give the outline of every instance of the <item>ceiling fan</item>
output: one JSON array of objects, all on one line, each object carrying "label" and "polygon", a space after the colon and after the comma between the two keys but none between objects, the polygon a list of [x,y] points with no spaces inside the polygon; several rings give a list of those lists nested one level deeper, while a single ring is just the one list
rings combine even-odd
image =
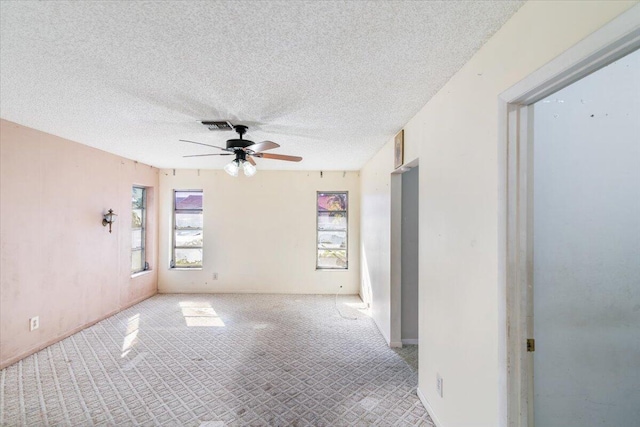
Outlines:
[{"label": "ceiling fan", "polygon": [[236,177],[241,166],[246,176],[253,176],[257,172],[256,168],[256,164],[252,157],[298,162],[302,160],[302,157],[277,154],[263,153],[266,151],[280,147],[280,145],[271,141],[264,141],[257,143],[243,138],[249,127],[242,125],[232,125],[227,128],[233,128],[238,134],[240,138],[230,139],[226,141],[226,148],[194,141],[184,140],[179,141],[201,145],[219,149],[225,152],[223,153],[188,155],[182,157],[226,156],[235,156],[235,159],[225,166],[224,169],[227,173]]}]

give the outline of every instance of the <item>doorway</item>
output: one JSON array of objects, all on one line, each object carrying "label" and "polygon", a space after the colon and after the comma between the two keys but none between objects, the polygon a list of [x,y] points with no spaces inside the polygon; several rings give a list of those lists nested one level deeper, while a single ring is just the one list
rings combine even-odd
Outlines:
[{"label": "doorway", "polygon": [[[391,174],[391,233],[390,238],[391,246],[390,315],[390,347],[417,346],[419,337],[418,277],[419,273],[418,243],[419,205],[419,168],[417,158]],[[415,359],[417,364],[417,347],[415,353]]]},{"label": "doorway", "polygon": [[[567,90],[577,90],[583,77],[597,78],[597,71],[612,63],[626,67],[625,57],[640,47],[640,26],[637,19],[640,9],[637,5],[501,95],[504,159],[504,189],[507,199],[504,215],[505,229],[505,341],[504,372],[506,383],[505,419],[509,426],[631,425],[640,417],[638,385],[640,368],[640,288],[638,267],[640,263],[640,154],[638,130],[631,130],[631,138],[613,138],[621,130],[619,124],[588,143],[589,139],[619,118],[629,113],[626,120],[638,121],[630,106],[619,109],[621,102],[592,108],[584,122],[567,125],[565,134],[548,133],[540,127],[546,119],[555,132],[561,115],[558,110],[569,99]],[[614,83],[639,84],[638,71]],[[611,88],[606,88],[603,99],[612,100]],[[627,87],[625,95],[637,93],[639,88]],[[588,105],[589,99],[582,97],[578,105]],[[596,118],[601,119],[597,126],[588,123]],[[610,85],[616,76],[605,79]]]},{"label": "doorway", "polygon": [[415,167],[402,174],[402,203],[401,242],[401,341],[403,345],[418,345],[418,284],[419,262],[418,246],[419,224],[419,210],[418,206],[419,194],[419,167]]},{"label": "doorway", "polygon": [[579,427],[610,425],[632,425],[640,420],[640,255],[640,80],[640,51],[636,51],[534,104],[533,150],[533,331],[536,347],[533,357],[533,412],[535,424],[540,426]]}]

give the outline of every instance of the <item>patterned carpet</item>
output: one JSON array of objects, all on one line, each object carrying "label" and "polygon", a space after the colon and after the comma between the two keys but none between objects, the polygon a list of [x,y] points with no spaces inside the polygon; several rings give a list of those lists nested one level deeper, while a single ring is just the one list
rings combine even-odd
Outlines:
[{"label": "patterned carpet", "polygon": [[157,295],[0,371],[0,426],[35,426],[148,425],[220,427],[243,426],[434,426],[416,395],[417,375],[417,347],[413,346],[396,351],[388,348],[371,319],[360,311],[362,303],[358,297],[340,295],[336,309],[334,296],[269,295]]}]

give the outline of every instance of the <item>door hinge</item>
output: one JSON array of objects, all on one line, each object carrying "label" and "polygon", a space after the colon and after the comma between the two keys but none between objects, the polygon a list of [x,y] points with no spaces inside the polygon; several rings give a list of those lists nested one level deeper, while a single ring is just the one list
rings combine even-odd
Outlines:
[{"label": "door hinge", "polygon": [[528,352],[534,352],[535,350],[535,339],[527,339],[526,343],[527,351]]}]

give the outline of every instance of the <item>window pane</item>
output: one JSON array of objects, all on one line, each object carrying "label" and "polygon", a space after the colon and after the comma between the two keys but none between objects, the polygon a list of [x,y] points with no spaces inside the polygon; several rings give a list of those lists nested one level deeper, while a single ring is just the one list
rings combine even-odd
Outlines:
[{"label": "window pane", "polygon": [[318,249],[346,249],[347,240],[347,236],[346,231],[319,231],[318,234]]},{"label": "window pane", "polygon": [[142,248],[143,246],[142,242],[143,232],[142,230],[133,230],[132,233],[132,249],[134,250]]},{"label": "window pane", "polygon": [[132,264],[131,271],[134,272],[142,271],[143,269],[142,252],[144,251],[140,250],[133,250],[132,253]]},{"label": "window pane", "polygon": [[317,264],[318,268],[345,268],[347,265],[347,255],[346,250],[318,250],[318,260]]},{"label": "window pane", "polygon": [[172,267],[177,268],[202,267],[203,241],[203,215],[202,211],[203,205],[203,194],[201,190],[195,190],[191,191],[174,191],[174,223]]},{"label": "window pane", "polygon": [[175,267],[202,267],[202,249],[185,249],[175,248]]},{"label": "window pane", "polygon": [[175,191],[175,210],[202,210],[202,192],[181,192]]},{"label": "window pane", "polygon": [[145,247],[144,234],[145,221],[144,210],[146,207],[146,189],[142,187],[132,187],[132,212],[131,223],[132,227],[131,242],[132,247],[131,260],[131,269],[132,273],[143,271],[145,264],[145,256],[144,245]]},{"label": "window pane", "polygon": [[347,214],[348,206],[348,192],[317,192],[317,268],[334,269],[346,269],[348,265],[347,251],[348,229],[348,218]]},{"label": "window pane", "polygon": [[318,229],[323,230],[347,230],[347,220],[346,213],[338,212],[318,212]]},{"label": "window pane", "polygon": [[143,210],[141,209],[134,209],[132,212],[132,228],[139,228],[143,227]]},{"label": "window pane", "polygon": [[175,230],[175,246],[185,246],[202,247],[203,243],[203,237],[202,230],[195,230],[191,231],[183,230]]},{"label": "window pane", "polygon": [[203,214],[180,213],[176,212],[175,219],[176,224],[176,228],[203,228]]},{"label": "window pane", "polygon": [[318,211],[343,211],[347,210],[347,193],[318,193]]},{"label": "window pane", "polygon": [[133,186],[132,195],[132,207],[135,209],[144,207],[144,188],[134,187]]}]

